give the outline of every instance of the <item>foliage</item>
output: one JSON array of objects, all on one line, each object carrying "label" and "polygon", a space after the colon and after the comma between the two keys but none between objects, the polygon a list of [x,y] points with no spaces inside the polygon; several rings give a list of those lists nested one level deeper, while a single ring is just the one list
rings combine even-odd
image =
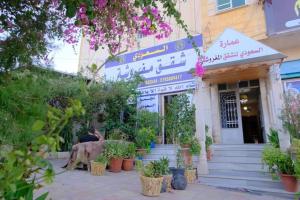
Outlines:
[{"label": "foliage", "polygon": [[161,174],[164,175],[168,175],[170,174],[169,165],[169,159],[166,157],[161,157],[159,161],[161,166]]},{"label": "foliage", "polygon": [[103,163],[101,164],[106,165],[108,163],[108,159],[107,158],[104,154],[99,154],[101,155],[98,155],[94,161],[99,163]]},{"label": "foliage", "polygon": [[265,147],[262,154],[262,159],[263,163],[267,165],[269,169],[269,170],[272,174],[279,173],[291,175],[295,175],[295,166],[293,161],[291,157],[288,153],[284,152],[283,152],[278,148],[276,148],[272,146]]},{"label": "foliage", "polygon": [[207,135],[206,136],[205,144],[206,146],[206,151],[208,151],[210,146],[214,143],[213,142],[212,137],[211,137]]},{"label": "foliage", "polygon": [[108,140],[127,140],[127,135],[124,133],[119,130],[121,129],[114,129],[112,133],[110,134],[108,138],[110,139]]},{"label": "foliage", "polygon": [[279,148],[280,146],[278,134],[278,131],[274,129],[271,128],[270,130],[270,134],[268,135],[267,136],[270,143],[274,148]]},{"label": "foliage", "polygon": [[156,178],[161,177],[164,175],[168,175],[169,174],[169,170],[168,165],[169,163],[168,159],[164,158],[162,158],[162,159],[154,161],[152,161],[148,164],[147,165],[143,165],[141,161],[139,162],[137,162],[137,168],[140,173],[144,176],[152,178]]},{"label": "foliage", "polygon": [[185,168],[185,165],[181,150],[182,149],[178,149],[176,156],[176,165],[178,169],[181,168]]},{"label": "foliage", "polygon": [[[184,138],[188,138],[189,136],[193,137],[196,129],[195,126],[195,106],[190,104],[189,98],[188,98],[187,94],[181,94],[179,95],[174,97],[171,102],[166,109],[166,116],[165,120],[166,132],[168,137],[167,138],[172,140],[173,144],[174,143],[176,139],[180,139],[180,137]],[[170,142],[172,141],[167,141]]]},{"label": "foliage", "polygon": [[289,133],[292,137],[300,139],[300,94],[296,94],[289,92],[285,95],[284,105],[282,110],[281,117],[283,124],[284,129]]},{"label": "foliage", "polygon": [[134,158],[136,154],[136,147],[134,143],[130,142],[129,141],[126,145],[125,156],[125,158],[130,158],[128,159],[133,158]]},{"label": "foliage", "polygon": [[[87,38],[90,44],[91,49],[96,50],[100,47],[108,50],[111,55],[107,60],[111,60],[114,56],[120,53],[121,49],[126,49],[134,44],[134,38],[138,33],[144,36],[153,35],[158,39],[167,37],[171,34],[172,30],[166,18],[173,18],[178,25],[185,31],[190,39],[192,38],[187,26],[181,18],[181,15],[176,8],[176,3],[172,0],[129,0],[119,1],[97,0],[93,1],[81,0],[65,0],[61,1],[57,0],[44,1],[28,0],[4,0],[0,2],[1,11],[0,16],[0,33],[5,35],[0,38],[1,47],[0,62],[0,71],[8,71],[12,68],[30,66],[37,63],[42,57],[45,62],[49,61],[47,57],[50,41],[63,36],[65,41],[71,44],[77,44],[82,33]],[[194,46],[199,56],[200,52],[193,41]]]},{"label": "foliage", "polygon": [[137,113],[137,118],[136,120],[138,129],[139,128],[150,128],[154,130],[156,132],[154,133],[159,133],[159,132],[161,128],[160,123],[161,117],[160,119],[159,113],[155,112],[151,112],[143,109],[144,110],[139,110]]},{"label": "foliage", "polygon": [[126,147],[126,143],[124,141],[118,140],[106,140],[105,142],[104,149],[105,147],[104,154],[108,159],[115,158],[124,158],[125,156]]},{"label": "foliage", "polygon": [[142,128],[143,129],[139,129],[135,137],[135,143],[137,147],[138,148],[145,149],[149,148],[151,141],[151,134],[153,134],[153,130],[152,129]]},{"label": "foliage", "polygon": [[[14,145],[8,144],[0,146],[0,186],[1,184],[0,193],[0,198],[9,199],[13,199],[22,196],[23,198],[32,199],[32,194],[33,190],[40,186],[39,182],[43,179],[46,183],[51,182],[54,176],[54,172],[51,163],[45,159],[47,152],[52,151],[52,152],[59,148],[59,143],[64,140],[58,135],[73,116],[78,116],[84,114],[84,111],[80,102],[76,100],[70,100],[70,106],[63,110],[48,106],[47,119],[45,120],[37,120],[32,126],[32,132],[36,133],[34,138],[28,146],[18,144]],[[46,194],[41,198],[41,199],[45,198]],[[37,175],[41,175],[38,178]]]},{"label": "foliage", "polygon": [[201,146],[197,138],[195,137],[194,136],[191,140],[191,144],[190,142],[191,145],[189,150],[192,155],[200,155],[201,150]]}]

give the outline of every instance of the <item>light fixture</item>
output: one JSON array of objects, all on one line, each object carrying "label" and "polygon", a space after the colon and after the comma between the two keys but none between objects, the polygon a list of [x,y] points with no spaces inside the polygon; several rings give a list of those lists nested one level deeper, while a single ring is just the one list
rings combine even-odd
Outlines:
[{"label": "light fixture", "polygon": [[246,95],[241,95],[240,98],[240,103],[243,104],[244,104],[248,102],[248,96]]},{"label": "light fixture", "polygon": [[249,109],[247,108],[249,107],[245,106],[244,105],[243,110],[247,111]]}]

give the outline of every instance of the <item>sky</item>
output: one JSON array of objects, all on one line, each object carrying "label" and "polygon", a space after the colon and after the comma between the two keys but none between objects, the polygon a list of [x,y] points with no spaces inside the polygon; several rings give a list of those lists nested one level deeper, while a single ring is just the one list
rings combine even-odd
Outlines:
[{"label": "sky", "polygon": [[59,47],[51,53],[51,55],[53,58],[53,66],[55,70],[68,73],[77,73],[78,69],[79,54],[80,48],[80,42],[75,46],[74,46],[62,41],[57,41],[56,44]]}]

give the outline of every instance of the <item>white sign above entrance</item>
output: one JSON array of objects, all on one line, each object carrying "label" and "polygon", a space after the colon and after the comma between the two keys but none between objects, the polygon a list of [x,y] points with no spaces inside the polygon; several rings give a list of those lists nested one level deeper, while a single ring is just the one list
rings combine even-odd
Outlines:
[{"label": "white sign above entrance", "polygon": [[205,68],[213,68],[231,65],[236,64],[248,63],[253,62],[265,61],[279,59],[287,57],[275,50],[255,40],[248,37],[243,34],[232,29],[228,28],[224,32],[216,41],[207,51],[201,59]]}]

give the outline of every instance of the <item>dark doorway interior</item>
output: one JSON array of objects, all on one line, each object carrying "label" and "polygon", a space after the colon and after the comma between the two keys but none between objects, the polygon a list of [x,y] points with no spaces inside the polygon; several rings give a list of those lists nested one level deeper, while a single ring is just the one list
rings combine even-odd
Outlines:
[{"label": "dark doorway interior", "polygon": [[261,119],[260,114],[261,114],[260,109],[259,103],[260,99],[260,93],[259,88],[242,88],[240,92],[240,101],[241,107],[242,123],[243,129],[244,143],[264,143],[260,119]]}]

